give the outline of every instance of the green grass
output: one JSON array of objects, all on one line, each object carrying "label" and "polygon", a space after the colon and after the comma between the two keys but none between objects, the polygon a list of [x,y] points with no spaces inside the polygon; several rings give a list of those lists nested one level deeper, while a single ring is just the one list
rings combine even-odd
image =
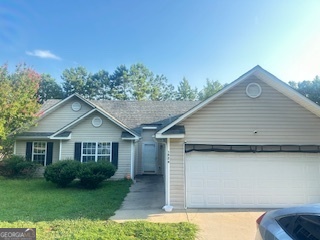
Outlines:
[{"label": "green grass", "polygon": [[55,239],[86,239],[119,240],[134,239],[149,240],[191,240],[195,238],[196,229],[195,225],[188,223],[167,224],[153,223],[142,221],[127,222],[123,223],[118,223],[111,221],[96,221],[85,219],[81,219],[77,220],[57,220],[50,222],[39,222],[35,223],[31,222],[18,222],[12,223],[0,222],[1,227],[11,228],[14,227],[35,227],[37,232],[37,239],[44,239],[48,240]]},{"label": "green grass", "polygon": [[90,190],[80,189],[73,186],[66,188],[58,188],[53,184],[42,179],[20,180],[10,180],[0,179],[0,228],[37,228],[37,239],[113,239],[118,240],[135,239],[150,239],[154,240],[171,239],[188,240],[194,239],[197,229],[195,225],[189,223],[167,224],[153,223],[142,221],[119,223],[107,220],[120,206],[129,189],[131,182],[125,180],[119,181],[108,181],[103,183],[100,189]]},{"label": "green grass", "polygon": [[104,182],[100,188],[93,190],[80,189],[73,186],[66,188],[58,188],[53,184],[42,179],[34,179],[30,180],[0,180],[0,221],[15,221],[19,220],[28,221],[47,221],[63,219],[77,219],[82,218],[102,220],[108,219],[118,209],[129,190],[130,182],[125,180],[121,181],[110,181]]}]

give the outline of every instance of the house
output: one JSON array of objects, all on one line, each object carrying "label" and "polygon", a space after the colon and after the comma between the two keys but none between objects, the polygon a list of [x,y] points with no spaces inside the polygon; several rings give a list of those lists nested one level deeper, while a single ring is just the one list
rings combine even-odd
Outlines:
[{"label": "house", "polygon": [[88,100],[77,94],[75,94],[63,100],[52,99],[43,104],[37,124],[26,132],[18,135],[15,142],[14,149],[14,154],[26,156],[26,159],[39,163],[45,166],[61,160],[72,159],[82,162],[95,161],[111,161],[117,168],[114,178],[118,179],[139,174],[163,174],[165,154],[164,153],[164,141],[157,141],[154,137],[156,131],[173,121],[180,115],[199,103],[195,101],[128,101]]},{"label": "house", "polygon": [[165,181],[165,209],[169,211],[172,207],[177,208],[273,208],[320,201],[320,107],[300,94],[259,66],[256,66],[210,98],[200,103],[194,102],[137,102],[115,101],[89,101],[76,94],[59,102],[49,101],[43,108],[43,113],[36,126],[18,137],[15,144],[15,153],[45,164],[65,159],[72,158],[82,162],[104,160],[113,162],[118,169],[114,178],[121,178],[129,174],[133,177],[138,174],[163,174]]}]

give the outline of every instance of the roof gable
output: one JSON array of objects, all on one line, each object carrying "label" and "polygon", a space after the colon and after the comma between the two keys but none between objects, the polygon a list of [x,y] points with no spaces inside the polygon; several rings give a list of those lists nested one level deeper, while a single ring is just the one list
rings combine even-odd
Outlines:
[{"label": "roof gable", "polygon": [[142,130],[142,126],[149,125],[155,126],[158,129],[162,128],[176,119],[191,108],[199,104],[199,101],[131,101],[109,100],[88,100],[77,94],[74,94],[63,100],[50,100],[41,107],[43,111],[38,121],[42,121],[41,120],[61,107],[73,98],[77,98],[89,105],[92,109],[87,111],[81,115],[71,120],[60,128],[59,130],[54,130],[53,138],[80,121],[85,117],[89,115],[94,111],[98,111],[110,120],[121,127],[132,135],[136,137],[140,135]]},{"label": "roof gable", "polygon": [[116,125],[118,126],[127,132],[131,135],[134,136],[134,139],[139,139],[139,136],[122,123],[120,122],[112,116],[107,113],[104,111],[98,108],[95,108],[80,117],[74,121],[68,124],[56,132],[50,137],[53,138],[54,138],[63,133],[67,130],[84,120],[87,116],[92,115],[92,114],[97,112],[101,114]]},{"label": "roof gable", "polygon": [[316,104],[299,93],[267,71],[262,68],[258,65],[247,72],[217,93],[190,110],[162,129],[155,135],[160,138],[164,136],[162,134],[177,124],[178,124],[190,116],[194,114],[206,106],[210,103],[216,100],[237,86],[244,81],[253,76],[264,82],[274,89],[281,93],[306,109],[319,117],[320,117],[320,107]]}]

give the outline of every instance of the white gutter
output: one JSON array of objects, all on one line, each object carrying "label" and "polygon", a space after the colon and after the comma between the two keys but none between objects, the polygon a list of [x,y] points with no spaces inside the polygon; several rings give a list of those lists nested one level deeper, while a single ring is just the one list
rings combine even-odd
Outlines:
[{"label": "white gutter", "polygon": [[164,138],[169,138],[167,139],[172,138],[180,139],[185,137],[185,134],[168,134],[156,133],[155,138],[159,138],[157,139]]},{"label": "white gutter", "polygon": [[166,205],[161,209],[163,209],[167,212],[171,212],[173,208],[170,204],[170,138],[167,139],[166,149],[166,153],[165,172],[165,203]]}]

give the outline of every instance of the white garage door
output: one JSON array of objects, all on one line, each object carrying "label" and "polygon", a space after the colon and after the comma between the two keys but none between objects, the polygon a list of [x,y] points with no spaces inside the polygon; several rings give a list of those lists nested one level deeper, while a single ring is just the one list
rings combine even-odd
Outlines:
[{"label": "white garage door", "polygon": [[320,202],[320,155],[311,153],[228,153],[206,152],[191,152],[186,154],[186,203],[188,208],[255,208],[284,207],[292,205],[307,203]]}]

